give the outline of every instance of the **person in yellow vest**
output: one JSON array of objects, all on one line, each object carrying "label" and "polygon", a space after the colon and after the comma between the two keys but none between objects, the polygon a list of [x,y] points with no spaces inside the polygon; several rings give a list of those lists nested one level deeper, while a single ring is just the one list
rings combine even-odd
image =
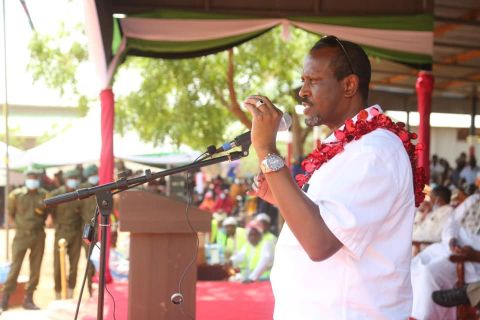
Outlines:
[{"label": "person in yellow vest", "polygon": [[238,224],[237,220],[233,217],[228,217],[223,220],[222,228],[217,231],[216,242],[218,244],[222,247],[225,259],[227,261],[234,255],[240,251],[247,241],[245,229],[237,226]]},{"label": "person in yellow vest", "polygon": [[243,246],[239,253],[231,257],[231,262],[233,266],[239,268],[240,272],[230,278],[233,281],[239,281],[246,283],[262,280],[269,280],[271,268],[273,264],[274,252],[274,242],[263,239],[263,228],[261,224],[258,220],[252,220],[247,227],[248,242]]},{"label": "person in yellow vest", "polygon": [[219,231],[222,227],[223,220],[227,217],[226,213],[220,211],[212,214],[211,226],[211,230],[209,238],[209,243],[216,243],[217,237]]},{"label": "person in yellow vest", "polygon": [[277,241],[277,238],[274,234],[270,232],[271,220],[270,216],[267,214],[262,212],[262,213],[257,214],[253,219],[257,221],[262,225],[263,233],[262,241],[266,241],[271,242],[274,247]]}]

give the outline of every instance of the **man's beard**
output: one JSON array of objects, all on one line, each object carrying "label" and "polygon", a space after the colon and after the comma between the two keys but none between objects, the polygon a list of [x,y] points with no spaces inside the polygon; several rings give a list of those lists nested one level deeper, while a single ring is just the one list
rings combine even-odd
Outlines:
[{"label": "man's beard", "polygon": [[317,115],[310,117],[305,117],[305,119],[304,121],[307,126],[312,127],[317,126],[322,124],[321,122],[321,118]]}]

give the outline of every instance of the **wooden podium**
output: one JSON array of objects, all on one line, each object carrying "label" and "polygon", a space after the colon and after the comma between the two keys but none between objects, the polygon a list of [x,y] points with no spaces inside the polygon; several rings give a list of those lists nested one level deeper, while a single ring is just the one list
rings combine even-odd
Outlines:
[{"label": "wooden podium", "polygon": [[[194,257],[196,248],[196,235],[192,233],[185,216],[186,204],[166,197],[143,191],[127,191],[120,194],[119,206],[121,218],[121,231],[130,231],[130,257],[128,320],[190,319],[181,312],[182,307],[185,313],[195,319],[197,265],[195,260],[189,268],[183,280],[181,289],[184,299],[183,305],[175,305],[171,303],[171,295],[180,291],[178,287],[182,274]],[[192,205],[189,209],[190,222],[196,232],[209,232],[211,227],[211,215]]]}]

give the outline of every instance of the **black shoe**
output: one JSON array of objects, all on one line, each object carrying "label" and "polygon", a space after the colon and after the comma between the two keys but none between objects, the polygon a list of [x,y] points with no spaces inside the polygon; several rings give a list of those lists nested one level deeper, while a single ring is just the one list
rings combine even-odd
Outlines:
[{"label": "black shoe", "polygon": [[2,299],[1,308],[4,311],[8,310],[9,294],[4,294]]},{"label": "black shoe", "polygon": [[466,289],[466,285],[465,287],[444,290],[434,291],[432,294],[432,298],[435,303],[442,306],[447,307],[452,307],[465,304],[469,305],[470,303],[467,294]]},{"label": "black shoe", "polygon": [[34,304],[32,295],[29,295],[27,294],[24,299],[23,304],[23,308],[27,310],[39,310],[40,308]]}]

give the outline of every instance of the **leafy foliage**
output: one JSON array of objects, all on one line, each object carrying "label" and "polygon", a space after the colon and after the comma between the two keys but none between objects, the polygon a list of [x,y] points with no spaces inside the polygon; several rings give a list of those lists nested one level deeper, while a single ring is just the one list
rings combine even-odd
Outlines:
[{"label": "leafy foliage", "polygon": [[[188,60],[165,60],[138,58],[129,59],[126,65],[127,68],[136,68],[141,70],[142,80],[139,90],[123,97],[118,97],[116,111],[117,127],[122,131],[133,129],[139,132],[140,136],[147,141],[160,142],[168,136],[177,144],[184,143],[193,147],[205,147],[207,143],[214,143],[219,142],[226,127],[232,120],[232,116],[214,97],[208,84],[208,76],[216,75],[214,70],[219,65],[210,61],[222,57],[214,56],[204,58]],[[209,73],[204,73],[205,69],[209,69]]]},{"label": "leafy foliage", "polygon": [[[81,113],[85,114],[91,99],[78,90],[78,80],[77,75],[79,66],[88,59],[88,53],[86,43],[86,38],[82,26],[78,25],[72,30],[65,30],[64,24],[61,24],[58,35],[54,36],[45,34],[34,33],[29,45],[31,58],[27,68],[32,74],[34,81],[44,81],[46,85],[52,88],[58,89],[61,95],[72,95],[78,99],[78,106]],[[83,40],[82,43],[72,40],[79,37]]]},{"label": "leafy foliage", "polygon": [[[227,52],[187,60],[158,60],[134,57],[129,58],[122,68],[134,68],[142,71],[142,83],[138,91],[117,99],[117,125],[120,130],[136,129],[145,140],[158,142],[168,134],[176,144],[185,143],[195,148],[204,148],[209,144],[217,144],[227,139],[224,135],[226,128],[236,119],[228,112],[231,103],[227,83]],[[235,71],[234,82],[236,95],[240,101],[252,94],[268,95],[278,106],[287,106],[285,111],[293,111],[293,107],[296,103],[294,98],[293,91],[298,82],[304,55],[314,40],[312,36],[298,30],[292,30],[294,41],[281,40],[280,27],[244,44],[234,49],[234,63]]]},{"label": "leafy foliage", "polygon": [[[282,40],[280,27],[275,29],[234,49],[233,62],[234,69],[233,86],[229,88],[228,53],[224,52],[194,59],[176,60],[167,60],[133,57],[128,57],[126,61],[120,68],[119,76],[129,70],[137,70],[141,75],[139,89],[124,95],[117,95],[116,110],[116,128],[122,132],[129,130],[136,130],[143,140],[160,144],[166,137],[170,137],[176,144],[186,144],[194,148],[203,149],[210,144],[218,144],[226,139],[225,132],[237,119],[232,112],[233,106],[238,104],[250,94],[268,95],[277,106],[285,106],[283,110],[292,112],[295,101],[293,91],[299,84],[300,72],[304,55],[315,40],[314,36],[297,29],[291,29],[291,41]],[[87,58],[86,41],[81,26],[69,32],[62,26],[58,36],[36,34],[30,43],[31,61],[29,68],[35,80],[43,79],[49,87],[56,88],[63,94],[72,93],[77,96],[80,108],[85,112],[92,101],[78,90],[77,69]],[[82,35],[81,42],[71,40],[76,33]]]}]

